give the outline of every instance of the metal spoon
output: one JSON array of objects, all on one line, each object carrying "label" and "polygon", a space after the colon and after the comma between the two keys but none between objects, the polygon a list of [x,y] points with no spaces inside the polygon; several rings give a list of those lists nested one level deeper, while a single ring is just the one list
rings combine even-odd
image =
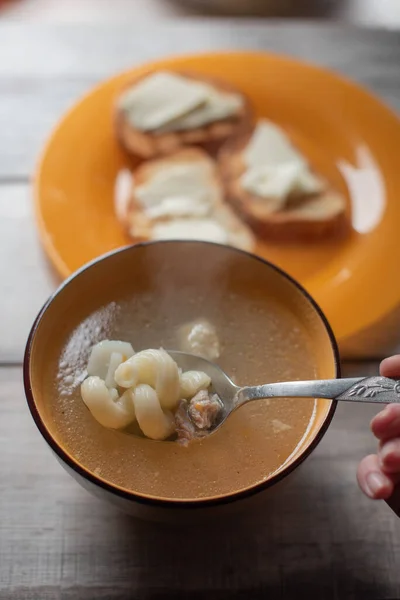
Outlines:
[{"label": "metal spoon", "polygon": [[177,351],[167,351],[183,371],[194,370],[205,372],[212,380],[211,391],[221,399],[222,409],[212,427],[207,430],[207,434],[213,433],[224,423],[231,413],[247,403],[258,399],[285,397],[314,398],[320,398],[340,401],[378,403],[379,404],[400,403],[400,380],[377,376],[365,378],[354,378],[285,382],[274,383],[255,386],[242,387],[235,385],[222,369],[217,365],[205,359],[195,355]]}]

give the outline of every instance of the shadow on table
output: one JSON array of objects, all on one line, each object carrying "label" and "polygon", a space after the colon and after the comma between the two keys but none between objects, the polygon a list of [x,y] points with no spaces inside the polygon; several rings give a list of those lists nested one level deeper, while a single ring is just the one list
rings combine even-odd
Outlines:
[{"label": "shadow on table", "polygon": [[320,600],[353,598],[374,599],[390,597],[380,581],[370,574],[379,567],[372,544],[378,554],[382,543],[369,527],[376,505],[360,501],[359,493],[354,485],[354,503],[349,504],[349,488],[336,490],[326,482],[313,482],[311,471],[304,470],[303,474],[297,475],[278,493],[265,498],[248,513],[224,520],[212,521],[207,525],[159,524],[134,520],[121,514],[116,521],[127,556],[131,557],[131,566],[132,588],[143,593],[145,598],[160,598],[169,596],[175,598],[268,598],[287,600],[299,598],[302,592],[315,592],[314,596]]}]

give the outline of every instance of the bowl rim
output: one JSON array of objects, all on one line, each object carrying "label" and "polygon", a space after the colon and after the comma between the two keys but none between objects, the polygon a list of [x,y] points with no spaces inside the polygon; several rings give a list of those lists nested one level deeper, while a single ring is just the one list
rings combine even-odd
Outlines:
[{"label": "bowl rim", "polygon": [[[183,508],[202,508],[231,503],[252,496],[277,484],[291,473],[312,453],[324,436],[333,418],[337,405],[337,401],[331,399],[331,405],[325,418],[315,437],[308,446],[291,464],[274,474],[267,480],[226,495],[194,499],[178,499],[154,497],[129,490],[107,481],[91,472],[71,455],[66,452],[53,436],[43,420],[37,407],[32,389],[30,372],[32,348],[36,333],[47,310],[57,296],[79,276],[97,264],[115,255],[130,252],[135,248],[157,245],[174,244],[193,244],[214,246],[221,247],[218,243],[193,240],[165,240],[161,241],[149,241],[132,244],[111,251],[98,257],[84,265],[69,276],[45,302],[34,321],[27,339],[23,361],[23,378],[26,400],[33,419],[39,431],[52,450],[61,461],[79,476],[105,491],[125,500],[132,501],[149,506],[178,509]],[[250,259],[257,260],[273,270],[295,287],[311,305],[321,320],[328,335],[333,355],[336,379],[341,377],[340,357],[338,345],[332,329],[324,313],[315,300],[299,282],[278,266],[252,253],[230,246],[221,246],[226,250],[243,255]]]}]

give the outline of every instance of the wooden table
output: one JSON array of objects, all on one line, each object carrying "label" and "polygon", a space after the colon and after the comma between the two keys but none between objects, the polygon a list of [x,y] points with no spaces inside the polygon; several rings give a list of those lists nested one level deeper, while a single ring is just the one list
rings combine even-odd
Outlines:
[{"label": "wooden table", "polygon": [[[325,25],[257,22],[174,22],[157,26],[135,27],[134,21],[115,28],[106,25],[80,26],[0,25],[0,264],[1,295],[0,300],[0,600],[124,600],[130,598],[252,598],[295,599],[306,593],[319,600],[387,600],[400,598],[400,521],[384,503],[372,503],[362,496],[355,483],[356,462],[376,446],[368,430],[369,420],[376,411],[375,407],[340,405],[331,428],[316,452],[288,483],[284,502],[271,501],[265,510],[254,513],[245,527],[239,522],[225,530],[217,526],[210,532],[198,531],[194,540],[188,541],[186,529],[137,522],[92,498],[75,484],[56,462],[35,428],[26,408],[21,378],[24,343],[34,315],[58,281],[47,265],[37,240],[33,222],[29,181],[37,155],[52,126],[78,97],[103,78],[132,65],[168,53],[226,48],[255,48],[289,53],[329,66],[365,84],[395,108],[400,108],[400,34]],[[343,365],[345,375],[376,373],[378,363],[366,360]]]},{"label": "wooden table", "polygon": [[3,6],[0,1],[0,19],[21,20],[33,22],[101,22],[114,23],[132,19],[137,21],[194,16],[250,16],[305,18],[334,19],[359,25],[376,26],[399,29],[400,25],[400,3],[396,0],[244,0],[111,0],[52,0],[3,0]]}]

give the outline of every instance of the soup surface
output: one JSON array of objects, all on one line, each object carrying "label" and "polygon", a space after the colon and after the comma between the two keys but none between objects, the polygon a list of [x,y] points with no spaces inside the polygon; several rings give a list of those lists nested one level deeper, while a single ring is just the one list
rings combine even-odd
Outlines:
[{"label": "soup surface", "polygon": [[69,453],[88,469],[107,481],[141,494],[174,499],[195,499],[232,493],[264,481],[287,461],[301,442],[314,417],[315,401],[310,399],[278,399],[253,402],[237,411],[215,435],[184,448],[173,442],[157,442],[119,431],[105,429],[92,416],[81,399],[80,389],[92,345],[106,338],[130,341],[135,351],[151,348],[179,349],[179,331],[183,324],[201,318],[209,320],[217,329],[221,353],[217,361],[236,383],[245,385],[297,379],[314,379],[317,375],[317,363],[308,334],[294,314],[257,290],[234,291],[219,298],[208,293],[201,294],[189,286],[178,290],[172,289],[161,297],[142,289],[131,297],[123,296],[88,316],[65,341],[62,351],[47,368],[46,380],[54,382],[47,398],[49,413],[58,437]]}]

